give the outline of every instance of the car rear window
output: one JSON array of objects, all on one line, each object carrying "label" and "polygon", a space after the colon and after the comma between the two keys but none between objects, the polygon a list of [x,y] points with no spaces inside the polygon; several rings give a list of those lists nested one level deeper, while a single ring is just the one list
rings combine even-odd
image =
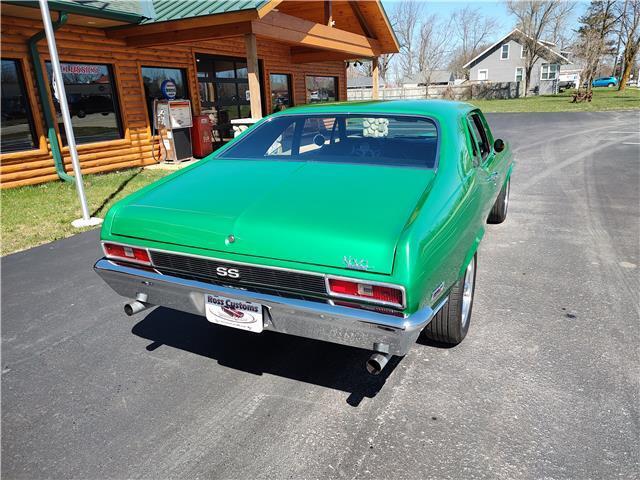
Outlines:
[{"label": "car rear window", "polygon": [[438,130],[433,120],[423,117],[378,115],[290,115],[274,117],[258,126],[220,155],[220,158],[235,159],[266,159],[273,160],[371,164],[406,167],[434,168],[437,160]]}]

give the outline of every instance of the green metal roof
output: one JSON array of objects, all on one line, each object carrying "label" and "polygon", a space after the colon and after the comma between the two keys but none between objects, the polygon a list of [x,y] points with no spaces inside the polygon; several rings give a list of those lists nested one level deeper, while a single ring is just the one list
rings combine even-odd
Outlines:
[{"label": "green metal roof", "polygon": [[153,0],[153,5],[155,13],[155,18],[150,19],[146,19],[141,23],[151,23],[155,22],[176,20],[209,15],[228,13],[238,11],[259,9],[271,0],[202,0],[194,1],[172,0]]},{"label": "green metal roof", "polygon": [[[131,23],[139,23],[142,19],[154,16],[152,3],[144,0],[48,0],[49,9],[52,11],[64,11],[70,14],[75,14],[108,19]],[[2,3],[6,3],[35,8],[40,8],[37,0],[2,1]]]}]

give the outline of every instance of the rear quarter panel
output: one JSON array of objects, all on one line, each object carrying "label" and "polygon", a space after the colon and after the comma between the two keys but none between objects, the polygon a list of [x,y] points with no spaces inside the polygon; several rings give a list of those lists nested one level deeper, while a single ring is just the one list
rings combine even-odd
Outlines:
[{"label": "rear quarter panel", "polygon": [[459,117],[441,121],[441,142],[439,163],[436,178],[427,198],[401,239],[396,257],[398,269],[405,272],[407,289],[407,304],[410,312],[425,306],[432,306],[437,303],[456,280],[466,253],[483,231],[483,224],[479,221],[482,203],[477,191],[476,178],[473,172],[466,144],[467,140],[466,128]]}]

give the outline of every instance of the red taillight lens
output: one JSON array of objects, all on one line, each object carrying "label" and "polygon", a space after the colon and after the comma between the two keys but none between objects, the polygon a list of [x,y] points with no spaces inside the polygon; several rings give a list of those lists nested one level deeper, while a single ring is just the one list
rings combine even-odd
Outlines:
[{"label": "red taillight lens", "polygon": [[403,291],[398,288],[357,282],[340,279],[329,278],[328,282],[330,294],[338,296],[342,296],[354,298],[359,298],[380,303],[391,304],[399,307],[403,307]]},{"label": "red taillight lens", "polygon": [[150,265],[151,263],[147,249],[114,244],[108,243],[104,243],[104,250],[107,257],[125,260],[131,262],[140,263]]}]

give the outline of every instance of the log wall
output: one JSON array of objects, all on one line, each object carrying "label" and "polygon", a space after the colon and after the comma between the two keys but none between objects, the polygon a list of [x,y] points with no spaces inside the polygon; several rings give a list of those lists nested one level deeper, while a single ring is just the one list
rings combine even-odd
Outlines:
[{"label": "log wall", "polygon": [[[187,70],[189,92],[195,114],[199,113],[200,104],[194,57],[197,53],[245,57],[245,43],[243,37],[226,38],[221,40],[157,47],[136,48],[127,46],[124,41],[108,38],[103,30],[67,25],[55,32],[60,61],[110,64],[113,71],[124,135],[122,139],[79,145],[78,151],[83,173],[94,173],[153,164],[152,145],[157,149],[157,141],[153,141],[147,113],[140,66],[175,67],[183,68]],[[28,53],[28,39],[43,28],[40,21],[2,16],[0,36],[3,58],[19,60],[24,74],[29,102],[33,113],[39,148],[0,155],[0,180],[2,188],[41,183],[58,179],[45,133],[44,118],[39,104],[31,58]],[[292,92],[294,105],[306,103],[305,75],[325,75],[338,77],[339,96],[342,101],[347,99],[345,70],[343,61],[301,64],[291,64],[289,45],[257,38],[258,56],[262,63],[262,82],[267,112],[271,111],[269,73],[283,73],[292,75]],[[38,44],[43,64],[49,58],[45,39]],[[71,172],[71,161],[67,147],[62,147],[66,171]],[[53,108],[51,93],[48,100]]]}]

